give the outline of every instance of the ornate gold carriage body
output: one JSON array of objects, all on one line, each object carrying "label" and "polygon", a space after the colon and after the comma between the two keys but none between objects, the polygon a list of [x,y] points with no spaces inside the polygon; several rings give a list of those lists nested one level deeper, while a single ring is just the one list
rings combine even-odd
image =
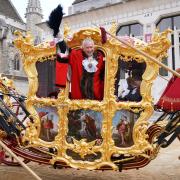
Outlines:
[{"label": "ornate gold carriage body", "polygon": [[[27,98],[25,102],[27,110],[30,112],[30,117],[34,121],[29,121],[23,136],[23,142],[29,142],[27,147],[51,149],[53,151],[47,154],[51,155],[50,163],[62,166],[68,166],[76,168],[97,169],[118,169],[123,164],[122,169],[138,168],[144,166],[156,156],[157,149],[153,144],[152,139],[159,130],[156,128],[149,128],[149,119],[154,112],[151,91],[153,80],[158,76],[159,66],[146,57],[140,54],[136,51],[124,45],[110,36],[105,44],[101,44],[101,34],[99,28],[87,28],[74,33],[71,40],[68,40],[69,31],[65,28],[64,35],[69,47],[74,48],[80,48],[82,40],[87,37],[91,37],[94,40],[96,48],[102,51],[104,55],[105,63],[104,92],[104,97],[102,101],[84,99],[82,100],[74,100],[69,98],[69,81],[66,88],[61,90],[57,98],[43,98],[37,97],[38,85],[38,72],[36,66],[36,62],[55,61],[56,48],[51,46],[49,42],[34,46],[32,38],[29,34],[24,38],[21,33],[17,33],[17,38],[14,42],[15,46],[20,50],[24,69],[28,77],[29,87]],[[140,93],[142,98],[139,102],[133,101],[117,101],[117,97],[115,93],[116,76],[119,66],[120,59],[126,63],[136,61],[137,65],[144,63],[145,67],[140,84]],[[160,34],[157,32],[153,35],[152,42],[148,44],[135,38],[133,46],[137,49],[144,52],[160,61],[167,55],[166,53],[171,44],[167,37],[170,31],[168,30]],[[81,114],[87,114],[94,118],[96,130],[94,130],[99,132],[93,132],[99,136],[89,138],[91,131],[87,125],[81,125],[85,122],[80,118],[81,124],[79,129],[73,134],[70,122],[77,111]],[[43,125],[39,110],[44,108],[44,112],[48,111],[46,107],[55,112],[56,116],[56,125],[49,125],[49,131],[46,124],[45,130],[42,130]],[[124,146],[120,140],[121,131],[118,128],[118,124],[124,115],[127,118],[126,127],[129,122],[129,135],[124,134],[124,139],[129,143]],[[52,135],[53,126],[56,126],[56,132],[51,140],[41,138],[43,132],[48,136]],[[114,26],[109,31],[115,35]],[[82,126],[85,128],[83,132]],[[82,134],[78,133],[82,130]],[[73,125],[78,127],[78,124]]]}]

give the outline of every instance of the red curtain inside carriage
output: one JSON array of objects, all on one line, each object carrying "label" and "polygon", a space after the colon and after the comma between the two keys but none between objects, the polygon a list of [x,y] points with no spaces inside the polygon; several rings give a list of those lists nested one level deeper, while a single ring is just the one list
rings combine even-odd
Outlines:
[{"label": "red curtain inside carriage", "polygon": [[38,74],[38,80],[39,84],[37,94],[38,97],[52,97],[56,98],[58,93],[58,89],[55,85],[55,71],[56,65],[55,61],[52,61],[48,60],[50,61],[38,62],[37,61],[36,66]]},{"label": "red curtain inside carriage", "polygon": [[162,109],[166,111],[179,111],[180,109],[180,78],[176,77],[172,77],[169,82],[164,92],[160,98],[157,104],[157,107]]}]

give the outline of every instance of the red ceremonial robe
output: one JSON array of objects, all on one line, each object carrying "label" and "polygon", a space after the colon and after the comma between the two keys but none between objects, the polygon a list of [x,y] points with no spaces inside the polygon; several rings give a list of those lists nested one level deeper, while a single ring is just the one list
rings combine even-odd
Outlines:
[{"label": "red ceremonial robe", "polygon": [[[85,58],[83,54],[82,48],[78,50],[72,50],[69,55],[68,59],[61,61],[62,62],[57,61],[56,66],[56,85],[61,87],[66,85],[68,68],[68,63],[71,67],[71,72],[72,70],[71,79],[71,98],[74,99],[82,99],[84,98],[82,93],[81,82],[83,74],[84,69],[82,63],[82,62]],[[93,88],[94,97],[93,99],[97,100],[101,100],[103,99],[104,89],[104,80],[102,79],[102,75],[104,72],[105,67],[105,63],[103,60],[103,56],[99,51],[96,60],[98,61],[97,68],[98,68],[96,72],[94,73],[93,78],[93,84],[92,82]]]}]

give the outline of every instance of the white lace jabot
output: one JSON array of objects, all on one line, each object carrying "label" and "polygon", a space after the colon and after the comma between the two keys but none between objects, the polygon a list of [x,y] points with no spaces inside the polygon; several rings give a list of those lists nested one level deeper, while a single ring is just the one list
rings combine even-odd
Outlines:
[{"label": "white lace jabot", "polygon": [[97,67],[98,62],[93,58],[92,60],[88,60],[87,58],[83,60],[82,63],[83,66],[86,71],[90,73],[96,72],[98,68]]}]

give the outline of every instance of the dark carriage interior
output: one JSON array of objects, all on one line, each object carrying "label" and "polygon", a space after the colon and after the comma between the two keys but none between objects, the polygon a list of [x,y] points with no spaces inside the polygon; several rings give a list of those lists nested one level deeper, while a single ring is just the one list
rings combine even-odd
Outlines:
[{"label": "dark carriage interior", "polygon": [[138,63],[138,62],[134,60],[126,62],[121,59],[119,59],[118,64],[118,70],[116,75],[115,88],[115,94],[117,101],[131,101],[138,102],[142,100],[142,97],[140,93],[140,87],[142,80],[142,76],[145,70],[146,66],[147,65],[143,62],[144,63]]}]

